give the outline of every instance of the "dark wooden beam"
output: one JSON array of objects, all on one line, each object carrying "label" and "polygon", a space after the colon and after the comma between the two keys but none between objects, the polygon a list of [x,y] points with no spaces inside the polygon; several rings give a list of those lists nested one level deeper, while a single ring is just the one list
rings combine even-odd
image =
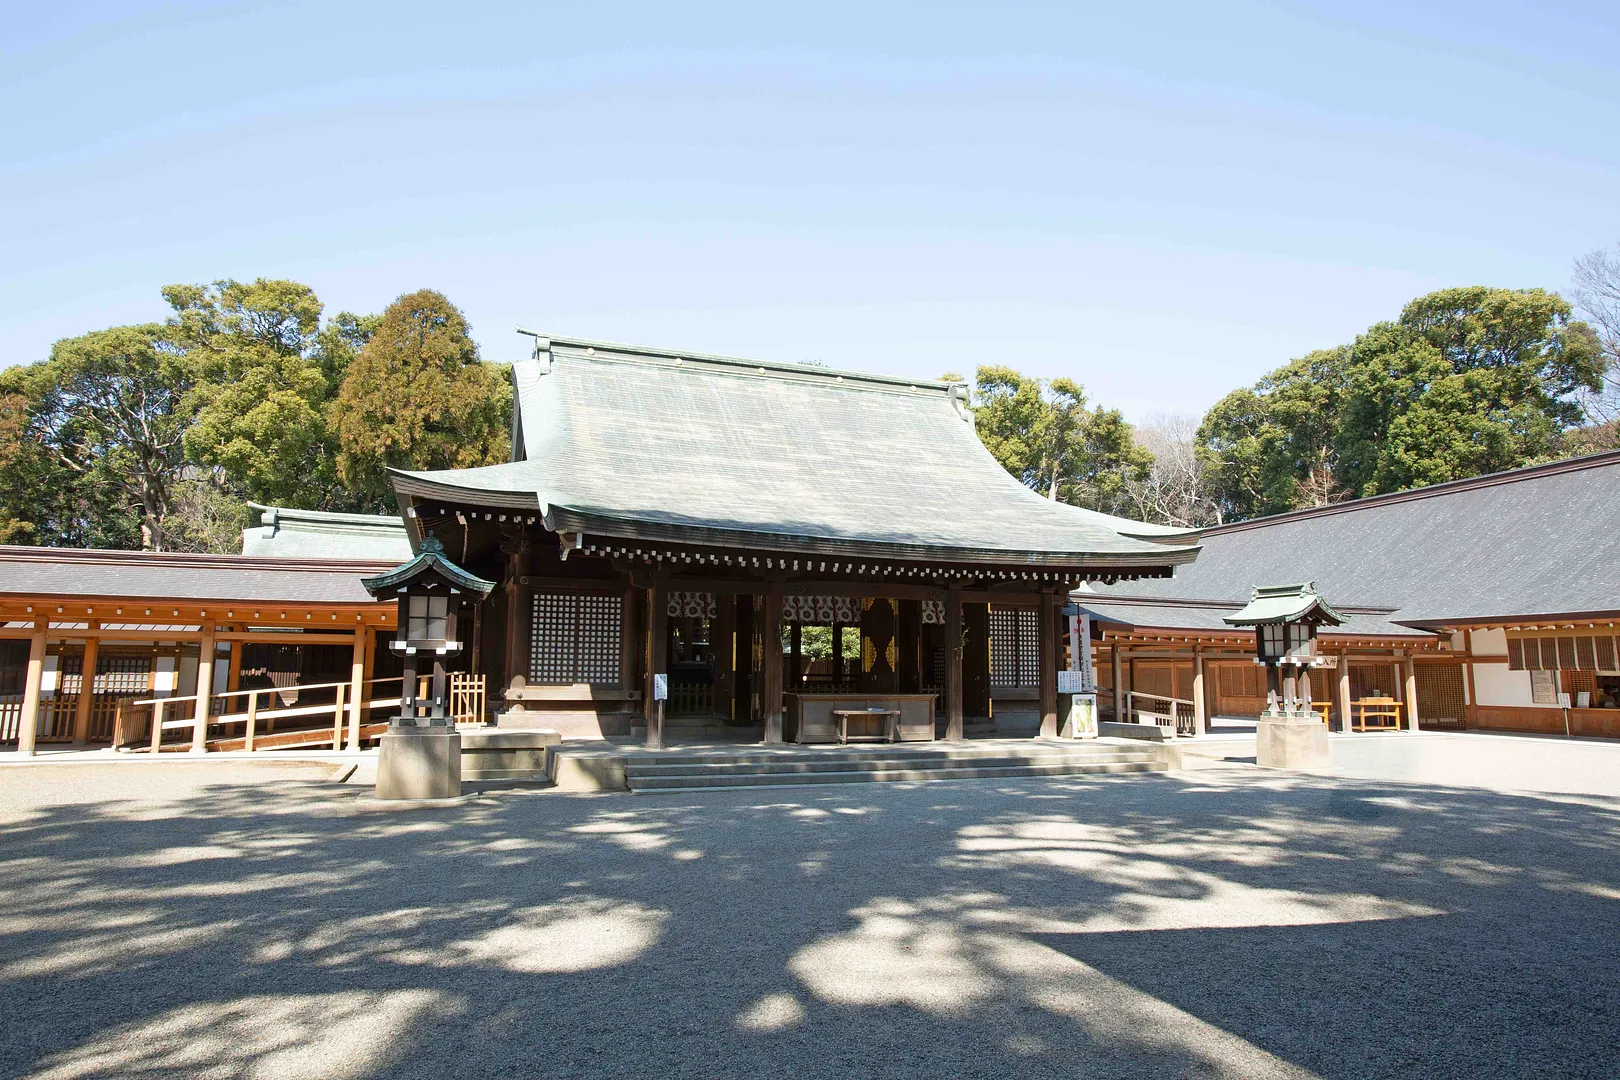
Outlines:
[{"label": "dark wooden beam", "polygon": [[1058,705],[1057,682],[1058,660],[1057,615],[1058,597],[1054,594],[1046,594],[1038,609],[1038,634],[1040,734],[1044,738],[1055,738],[1058,733]]},{"label": "dark wooden beam", "polygon": [[656,577],[647,592],[648,608],[645,624],[647,628],[646,647],[646,677],[644,691],[644,714],[646,725],[646,748],[655,750],[663,748],[663,717],[666,703],[654,700],[653,679],[654,674],[667,674],[667,649],[668,629],[667,606],[667,583],[663,577]]},{"label": "dark wooden beam", "polygon": [[945,693],[946,739],[950,741],[962,741],[964,731],[963,690],[963,625],[961,589],[952,588],[948,590],[945,602]]},{"label": "dark wooden beam", "polygon": [[771,582],[765,594],[762,631],[761,707],[763,715],[763,741],[768,744],[781,743],[783,739],[783,652],[781,642],[783,603],[782,582]]}]

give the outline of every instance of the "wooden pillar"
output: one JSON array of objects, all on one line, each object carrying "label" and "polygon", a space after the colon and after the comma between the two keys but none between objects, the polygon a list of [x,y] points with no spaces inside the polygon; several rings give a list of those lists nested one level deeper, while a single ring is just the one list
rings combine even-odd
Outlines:
[{"label": "wooden pillar", "polygon": [[961,587],[952,584],[947,590],[944,619],[945,655],[945,696],[946,740],[961,741],[964,736],[964,700],[963,625]]},{"label": "wooden pillar", "polygon": [[1058,733],[1058,710],[1057,673],[1059,664],[1056,616],[1056,597],[1048,593],[1042,593],[1037,611],[1038,625],[1038,638],[1040,738],[1055,738]]},{"label": "wooden pillar", "polygon": [[22,755],[34,755],[38,729],[42,683],[47,641],[48,619],[36,619],[30,641],[30,652],[25,676],[24,695],[18,730],[18,752]]},{"label": "wooden pillar", "polygon": [[1415,661],[1409,656],[1404,661],[1403,665],[1407,716],[1409,729],[1413,733],[1420,732],[1420,719],[1417,698],[1417,691],[1415,675]]},{"label": "wooden pillar", "polygon": [[1124,680],[1124,665],[1122,661],[1122,647],[1120,641],[1116,640],[1110,645],[1111,657],[1111,672],[1114,709],[1114,722],[1129,722],[1126,714]]},{"label": "wooden pillar", "polygon": [[[239,640],[233,640],[230,644],[230,652],[227,690],[233,693],[240,689],[241,658],[242,654],[243,642]],[[242,626],[234,626],[233,629],[242,629]]]},{"label": "wooden pillar", "polygon": [[77,698],[73,734],[74,744],[82,745],[87,742],[94,698],[95,676],[98,655],[99,639],[91,637],[84,641],[81,671],[80,692]]},{"label": "wooden pillar", "polygon": [[204,618],[197,670],[197,682],[193,715],[194,722],[191,753],[206,753],[206,729],[212,688],[215,659],[215,641],[212,620]]},{"label": "wooden pillar", "polygon": [[783,603],[783,585],[779,580],[769,584],[765,597],[762,632],[762,659],[761,706],[763,717],[763,741],[768,744],[781,743],[783,739],[783,653],[781,638]]},{"label": "wooden pillar", "polygon": [[790,627],[790,662],[788,670],[787,691],[795,693],[802,691],[802,624],[798,621],[794,621]]},{"label": "wooden pillar", "polygon": [[508,688],[526,685],[529,670],[529,615],[525,601],[526,591],[521,580],[527,571],[528,540],[517,536],[508,536],[501,544],[501,550],[507,557],[506,575],[504,584],[505,616],[505,641],[504,678]]},{"label": "wooden pillar", "polygon": [[724,593],[716,597],[716,617],[711,628],[711,646],[713,651],[714,677],[713,706],[716,713],[730,722],[735,717],[736,604],[735,597]]},{"label": "wooden pillar", "polygon": [[367,636],[365,626],[356,626],[351,657],[351,680],[349,688],[349,716],[347,748],[352,752],[360,749],[360,730],[364,720],[364,697],[367,654]]},{"label": "wooden pillar", "polygon": [[1205,663],[1202,646],[1195,646],[1193,664],[1193,703],[1195,727],[1195,735],[1200,736],[1207,734],[1208,724],[1205,673]]},{"label": "wooden pillar", "polygon": [[1340,728],[1342,732],[1348,733],[1352,731],[1352,717],[1349,656],[1347,652],[1341,652],[1338,658],[1336,695],[1340,719]]},{"label": "wooden pillar", "polygon": [[663,576],[655,576],[652,587],[646,590],[648,609],[645,625],[647,630],[645,653],[646,658],[644,700],[644,716],[646,729],[645,744],[647,749],[658,750],[664,747],[663,721],[666,703],[654,700],[653,675],[667,673],[668,623],[668,582]]}]

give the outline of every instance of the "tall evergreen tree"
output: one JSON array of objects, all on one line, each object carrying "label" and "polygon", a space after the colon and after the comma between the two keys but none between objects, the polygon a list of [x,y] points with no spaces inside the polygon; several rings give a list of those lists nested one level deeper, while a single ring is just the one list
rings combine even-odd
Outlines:
[{"label": "tall evergreen tree", "polygon": [[388,468],[431,469],[462,468],[499,462],[508,459],[511,388],[509,371],[480,361],[463,314],[440,293],[425,289],[399,297],[385,311],[350,366],[328,415],[340,442],[337,463],[341,479],[367,506],[381,511],[393,505],[387,475]]}]

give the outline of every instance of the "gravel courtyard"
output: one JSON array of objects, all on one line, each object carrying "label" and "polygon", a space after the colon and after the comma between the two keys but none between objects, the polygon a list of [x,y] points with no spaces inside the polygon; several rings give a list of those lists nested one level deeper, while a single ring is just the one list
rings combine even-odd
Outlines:
[{"label": "gravel courtyard", "polygon": [[1620,1067],[1620,799],[1549,797],[1220,768],[1165,777],[810,788],[647,797],[487,791],[451,808],[379,810],[357,789],[328,782],[329,766],[192,761],[11,767],[0,771],[0,1076],[133,1077],[769,1076],[810,1077],[1615,1077]]}]

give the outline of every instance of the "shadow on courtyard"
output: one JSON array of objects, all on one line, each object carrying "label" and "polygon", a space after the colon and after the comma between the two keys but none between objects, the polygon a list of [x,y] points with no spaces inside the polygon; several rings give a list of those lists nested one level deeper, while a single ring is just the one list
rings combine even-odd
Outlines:
[{"label": "shadow on courtyard", "polygon": [[[0,1075],[59,1077],[551,1075],[1038,1076],[1614,1076],[1619,1065],[1620,807],[1391,784],[1220,772],[1133,780],[1068,780],[592,798],[510,791],[444,810],[370,811],[353,791],[322,783],[198,784],[182,766],[129,769],[84,769],[83,795],[31,804],[12,793],[0,818],[0,1006],[6,1018]],[[158,793],[117,799],[117,785],[154,784]],[[114,798],[92,802],[91,785],[114,788]]]}]

